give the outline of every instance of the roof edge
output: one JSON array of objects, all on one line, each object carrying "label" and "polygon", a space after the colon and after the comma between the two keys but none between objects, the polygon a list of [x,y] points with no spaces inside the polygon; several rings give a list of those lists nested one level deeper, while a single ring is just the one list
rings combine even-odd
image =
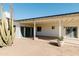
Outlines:
[{"label": "roof edge", "polygon": [[24,19],[15,20],[15,21],[19,21],[30,20],[42,18],[46,18],[50,17],[61,16],[74,14],[79,14],[79,12],[71,12],[73,13],[68,13],[55,15],[45,16],[32,18]]}]

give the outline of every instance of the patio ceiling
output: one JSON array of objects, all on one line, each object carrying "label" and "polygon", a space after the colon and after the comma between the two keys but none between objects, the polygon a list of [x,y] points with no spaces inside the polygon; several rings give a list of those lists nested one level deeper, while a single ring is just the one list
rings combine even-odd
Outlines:
[{"label": "patio ceiling", "polygon": [[35,21],[37,24],[41,24],[52,23],[58,23],[59,20],[61,20],[63,24],[64,23],[66,25],[74,23],[77,24],[79,24],[79,14],[75,14],[71,15],[59,16],[52,17],[42,18],[30,19],[32,20],[28,19],[30,20],[22,20],[24,21],[20,20],[22,21],[17,21],[18,23],[25,24],[33,24]]}]

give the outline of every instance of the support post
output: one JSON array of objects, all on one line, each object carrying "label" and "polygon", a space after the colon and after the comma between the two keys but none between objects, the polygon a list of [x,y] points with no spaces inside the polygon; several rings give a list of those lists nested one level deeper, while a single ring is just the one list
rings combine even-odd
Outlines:
[{"label": "support post", "polygon": [[78,39],[79,37],[79,25],[77,29],[78,29],[77,32],[78,30],[77,35]]},{"label": "support post", "polygon": [[63,36],[62,35],[62,22],[63,21],[59,20],[59,37]]},{"label": "support post", "polygon": [[34,31],[33,29],[33,40],[37,39],[36,38],[36,22],[34,20],[33,25],[34,23],[33,27]]}]

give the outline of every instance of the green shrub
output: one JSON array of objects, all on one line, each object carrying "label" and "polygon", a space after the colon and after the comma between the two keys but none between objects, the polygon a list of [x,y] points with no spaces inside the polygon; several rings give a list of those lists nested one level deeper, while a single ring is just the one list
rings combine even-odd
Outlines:
[{"label": "green shrub", "polygon": [[58,36],[58,40],[63,41],[64,37],[63,39],[63,36],[59,37]]}]

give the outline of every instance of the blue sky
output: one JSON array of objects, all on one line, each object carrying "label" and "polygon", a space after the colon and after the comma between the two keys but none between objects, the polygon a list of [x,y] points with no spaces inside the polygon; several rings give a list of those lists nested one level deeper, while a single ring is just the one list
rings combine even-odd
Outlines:
[{"label": "blue sky", "polygon": [[[15,19],[19,20],[20,19],[25,19],[37,17],[47,16],[52,15],[62,14],[67,13],[75,12],[79,12],[79,4],[77,3],[14,3],[14,11]],[[8,4],[5,4],[4,9],[5,7],[5,11],[7,11],[9,9]]]}]

